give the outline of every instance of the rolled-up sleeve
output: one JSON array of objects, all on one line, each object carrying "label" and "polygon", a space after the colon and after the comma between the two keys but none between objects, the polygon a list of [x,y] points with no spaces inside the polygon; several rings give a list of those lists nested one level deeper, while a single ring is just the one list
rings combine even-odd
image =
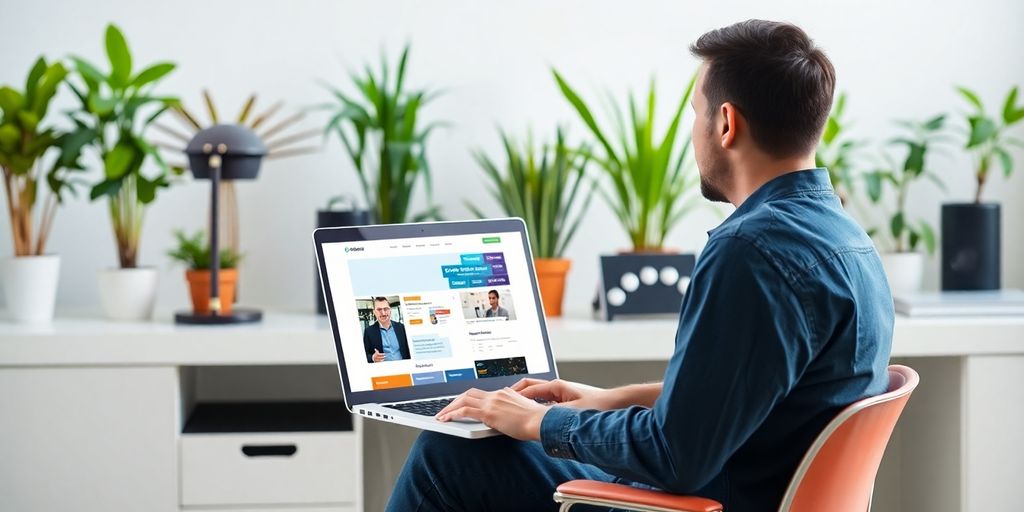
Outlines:
[{"label": "rolled-up sleeve", "polygon": [[710,240],[697,266],[683,306],[673,354],[666,371],[661,395],[651,409],[637,406],[611,411],[580,410],[555,406],[546,413],[541,426],[541,442],[548,455],[589,463],[618,476],[675,492],[695,492],[721,472],[727,460],[763,422],[776,403],[787,395],[811,360],[810,321],[797,294],[767,258],[750,242],[732,236]]}]

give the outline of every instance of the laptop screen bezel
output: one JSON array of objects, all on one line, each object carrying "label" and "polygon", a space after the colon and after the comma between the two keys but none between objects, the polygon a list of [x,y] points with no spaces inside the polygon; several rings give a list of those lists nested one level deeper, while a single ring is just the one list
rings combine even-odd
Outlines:
[{"label": "laptop screen bezel", "polygon": [[[346,406],[351,410],[354,405],[373,403],[388,403],[457,395],[471,388],[493,391],[513,384],[526,377],[541,379],[555,379],[558,375],[551,349],[528,237],[524,222],[517,218],[470,221],[458,221],[324,228],[318,228],[313,233],[314,245],[326,308],[334,338],[339,370]],[[424,386],[412,386],[390,389],[353,392],[350,384],[339,330],[338,313],[335,309],[329,276],[325,273],[326,265],[322,245],[332,243],[482,234],[487,235],[514,232],[520,233],[529,272],[529,276],[549,371],[541,373],[440,383]]]}]

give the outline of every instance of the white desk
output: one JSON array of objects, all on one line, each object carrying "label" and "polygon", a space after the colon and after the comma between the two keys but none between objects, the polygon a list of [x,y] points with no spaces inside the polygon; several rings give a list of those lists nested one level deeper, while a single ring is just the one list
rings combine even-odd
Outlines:
[{"label": "white desk", "polygon": [[[0,438],[0,510],[12,509],[11,504],[37,503],[31,494],[52,487],[54,465],[63,473],[62,492],[39,494],[40,509],[61,506],[82,510],[142,509],[179,511],[176,445],[184,412],[196,395],[192,387],[236,378],[228,374],[190,375],[196,368],[257,367],[296,368],[287,379],[301,380],[297,374],[320,373],[314,395],[337,397],[336,357],[327,320],[308,314],[270,312],[262,324],[225,327],[176,326],[166,320],[147,323],[114,323],[92,318],[60,318],[45,327],[0,323]],[[911,400],[880,473],[875,510],[1013,510],[1024,502],[1024,487],[1018,484],[1024,465],[1024,318],[975,318],[897,319],[892,355],[922,373],[922,385]],[[629,320],[606,323],[574,317],[548,322],[556,359],[564,368],[574,368],[585,374],[588,367],[617,368],[624,362],[664,362],[671,354],[676,323],[672,320]],[[381,498],[370,486],[365,509],[375,510]],[[95,462],[132,454],[121,464]],[[123,479],[136,483],[137,488],[125,494]],[[404,451],[392,455],[399,462]],[[308,364],[320,371],[307,372]]]}]

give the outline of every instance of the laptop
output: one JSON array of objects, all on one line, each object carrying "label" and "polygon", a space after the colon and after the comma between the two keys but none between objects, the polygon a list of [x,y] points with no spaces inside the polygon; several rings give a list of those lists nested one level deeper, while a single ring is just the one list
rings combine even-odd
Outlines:
[{"label": "laptop", "polygon": [[557,372],[552,355],[525,225],[521,219],[486,220],[327,228],[315,229],[313,238],[328,316],[332,327],[345,403],[349,411],[372,419],[469,438],[481,438],[499,434],[482,423],[466,419],[447,422],[436,421],[433,416],[458,395],[471,388],[493,391],[513,384],[523,378],[556,379]]}]

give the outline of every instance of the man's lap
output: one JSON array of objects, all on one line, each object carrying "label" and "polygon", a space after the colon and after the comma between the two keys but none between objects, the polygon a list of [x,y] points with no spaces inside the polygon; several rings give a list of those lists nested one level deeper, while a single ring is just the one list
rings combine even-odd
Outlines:
[{"label": "man's lap", "polygon": [[[457,511],[538,511],[559,509],[551,498],[556,486],[564,482],[575,479],[588,479],[612,482],[620,480],[593,466],[569,460],[549,457],[538,442],[523,442],[504,436],[473,440],[424,431],[414,444],[394,490],[387,510],[399,512],[446,510]],[[574,512],[592,510],[585,507],[573,507]]]}]

